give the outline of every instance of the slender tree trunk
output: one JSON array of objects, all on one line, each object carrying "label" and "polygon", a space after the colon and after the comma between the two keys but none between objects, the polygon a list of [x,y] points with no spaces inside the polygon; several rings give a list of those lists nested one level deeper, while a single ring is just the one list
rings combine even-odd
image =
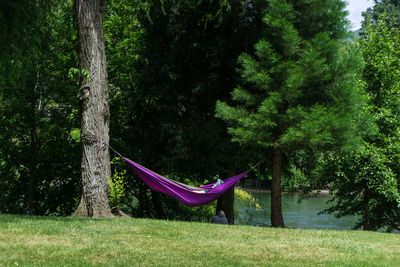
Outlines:
[{"label": "slender tree trunk", "polygon": [[[217,200],[216,215],[220,210],[224,211],[226,217],[230,225],[234,225],[234,187],[231,187],[230,189]],[[233,170],[229,170],[227,173],[229,178],[235,174]]]},{"label": "slender tree trunk", "polygon": [[[82,190],[81,201],[78,208],[75,213],[76,216],[103,217],[113,217],[109,206],[108,195],[108,185],[107,181],[111,176],[109,153],[107,145],[109,142],[109,111],[106,63],[102,17],[104,10],[104,2],[100,0],[76,0],[75,4],[77,20],[79,49],[79,53],[80,69],[83,74],[80,83],[78,98],[80,102],[81,106],[82,119],[81,124],[81,137],[83,149],[81,168],[82,180]],[[84,74],[87,70],[88,75]]]},{"label": "slender tree trunk", "polygon": [[37,150],[36,137],[36,133],[31,131],[33,130],[32,128],[31,130],[30,136],[31,134],[30,154],[31,158],[29,164],[29,168],[28,189],[28,199],[27,203],[28,213],[30,215],[34,215],[34,201],[35,183],[35,179],[37,164]]},{"label": "slender tree trunk", "polygon": [[36,75],[36,80],[30,95],[29,104],[29,112],[27,116],[29,128],[30,142],[30,159],[28,164],[29,168],[27,203],[28,215],[34,215],[35,182],[35,178],[37,171],[38,147],[37,140],[38,142],[37,129],[37,115],[36,108],[37,94],[39,78],[39,67],[37,66]]},{"label": "slender tree trunk", "polygon": [[371,230],[370,227],[370,214],[369,210],[370,192],[367,184],[365,185],[364,194],[364,225],[363,229],[369,231],[367,230]]},{"label": "slender tree trunk", "polygon": [[272,179],[271,184],[271,222],[272,227],[285,227],[282,214],[281,193],[281,185],[282,163],[282,152],[280,147],[275,147],[273,153]]}]

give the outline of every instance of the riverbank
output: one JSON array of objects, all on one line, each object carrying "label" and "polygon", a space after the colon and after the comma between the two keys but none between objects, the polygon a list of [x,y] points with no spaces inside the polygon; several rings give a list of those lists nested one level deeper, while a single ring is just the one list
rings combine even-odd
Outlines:
[{"label": "riverbank", "polygon": [[396,234],[354,231],[280,229],[260,227],[217,225],[206,223],[196,223],[141,219],[95,219],[13,216],[0,214],[0,266],[22,265],[27,266],[200,266],[208,265],[213,266],[361,266],[396,266],[400,261],[400,236]]},{"label": "riverbank", "polygon": [[[360,218],[356,215],[337,218],[335,214],[321,213],[323,211],[330,208],[332,204],[328,201],[332,200],[332,196],[327,192],[313,194],[313,197],[306,197],[305,199],[301,193],[284,193],[282,196],[282,213],[286,227],[300,229],[323,229],[346,230],[350,230],[355,227]],[[251,190],[252,195],[262,207],[261,209],[257,209],[239,201],[235,202],[236,207],[239,212],[235,219],[238,224],[243,224],[257,226],[270,226],[271,216],[270,212],[271,208],[271,195],[269,190]]]},{"label": "riverbank", "polygon": [[[271,190],[269,189],[265,189],[247,188],[239,188],[247,192],[252,193],[265,193],[270,194],[271,192]],[[330,190],[323,189],[321,190],[315,190],[311,191],[310,195],[313,196],[329,196],[331,195],[329,191]],[[290,192],[290,194],[297,194],[301,195],[303,193],[301,192]]]}]

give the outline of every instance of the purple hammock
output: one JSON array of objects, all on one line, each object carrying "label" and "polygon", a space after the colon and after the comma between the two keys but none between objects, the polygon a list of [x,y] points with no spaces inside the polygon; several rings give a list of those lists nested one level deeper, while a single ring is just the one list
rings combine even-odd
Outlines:
[{"label": "purple hammock", "polygon": [[241,174],[225,179],[222,184],[215,186],[216,183],[206,185],[199,187],[193,187],[164,177],[132,161],[126,158],[123,158],[133,169],[139,176],[151,189],[168,195],[186,205],[191,207],[203,205],[214,201],[245,176],[252,170],[250,169]]}]

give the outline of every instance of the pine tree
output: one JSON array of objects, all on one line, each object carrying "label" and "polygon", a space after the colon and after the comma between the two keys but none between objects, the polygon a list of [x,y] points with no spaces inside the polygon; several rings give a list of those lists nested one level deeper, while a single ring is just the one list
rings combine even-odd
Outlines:
[{"label": "pine tree", "polygon": [[273,227],[284,227],[281,203],[281,178],[284,160],[290,152],[302,150],[314,152],[324,150],[348,150],[358,147],[361,139],[357,127],[365,101],[359,85],[360,75],[363,65],[360,53],[355,49],[345,45],[349,24],[346,18],[345,5],[343,1],[314,0],[292,1],[270,0],[264,19],[265,27],[265,36],[254,46],[256,55],[242,54],[239,58],[243,83],[232,91],[233,105],[223,102],[217,103],[217,117],[224,119],[229,125],[228,131],[236,142],[254,144],[265,149],[265,153],[272,153],[272,170],[271,223]]}]

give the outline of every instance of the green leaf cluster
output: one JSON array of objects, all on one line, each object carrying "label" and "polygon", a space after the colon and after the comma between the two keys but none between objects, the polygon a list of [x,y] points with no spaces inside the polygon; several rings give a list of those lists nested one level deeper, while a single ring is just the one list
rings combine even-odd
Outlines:
[{"label": "green leaf cluster", "polygon": [[2,52],[0,56],[0,158],[0,212],[15,213],[33,213],[43,215],[70,215],[74,207],[74,198],[79,192],[79,144],[68,134],[79,125],[75,89],[75,84],[67,79],[67,70],[77,65],[75,47],[73,40],[74,22],[71,1],[7,1],[0,9],[0,20],[7,19],[1,28],[0,41]]},{"label": "green leaf cluster", "polygon": [[361,219],[357,226],[372,230],[383,229],[389,231],[396,229],[400,230],[399,216],[400,212],[400,121],[399,113],[400,107],[400,70],[399,57],[400,33],[398,29],[390,26],[388,22],[397,18],[389,18],[382,13],[377,20],[364,22],[362,37],[358,40],[365,62],[365,67],[363,75],[364,85],[371,100],[371,109],[378,131],[376,135],[365,138],[363,149],[358,153],[350,153],[342,157],[329,156],[323,164],[321,177],[326,178],[325,182],[330,184],[335,197],[335,203],[327,212],[338,212],[338,216],[354,214],[361,214]]},{"label": "green leaf cluster", "polygon": [[235,198],[241,202],[246,204],[247,207],[251,209],[253,208],[256,210],[260,210],[261,208],[261,206],[258,200],[250,193],[244,190],[239,188],[235,188]]},{"label": "green leaf cluster", "polygon": [[366,28],[368,24],[380,24],[382,20],[382,14],[385,14],[384,22],[390,27],[397,28],[400,26],[400,2],[397,0],[374,0],[374,5],[366,10],[363,14],[364,19],[362,23],[362,28]]},{"label": "green leaf cluster", "polygon": [[[109,191],[109,201],[111,210],[115,209],[120,208],[121,203],[122,199],[126,196],[126,177],[127,171],[128,170],[124,169],[123,170],[114,172],[111,178],[108,179]],[[116,161],[121,159],[118,157],[116,157],[111,161],[111,165],[115,164],[115,160]]]}]

